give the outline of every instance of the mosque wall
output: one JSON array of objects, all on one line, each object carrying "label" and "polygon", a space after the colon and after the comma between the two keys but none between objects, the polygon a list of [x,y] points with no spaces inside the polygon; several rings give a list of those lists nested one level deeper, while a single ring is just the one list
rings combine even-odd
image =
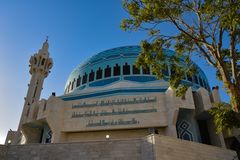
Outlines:
[{"label": "mosque wall", "polygon": [[0,145],[0,158],[1,160],[5,160],[7,155],[6,156],[7,152],[7,148],[8,150],[7,145]]},{"label": "mosque wall", "polygon": [[[106,140],[106,135],[110,135],[109,136],[110,141],[112,139],[116,140],[117,139],[126,139],[141,138],[153,133],[153,132],[152,128],[146,128],[144,129],[138,129],[120,130],[108,130],[104,131],[88,132],[75,132],[65,133],[66,138],[66,142],[72,142],[87,141]],[[153,128],[156,130],[153,130],[159,134],[163,134],[164,132],[164,128]]]},{"label": "mosque wall", "polygon": [[[77,95],[74,95],[65,101],[58,97],[52,96],[47,100],[42,100],[37,104],[34,105],[30,111],[28,123],[23,128],[25,132],[29,143],[47,143],[78,142],[84,140],[104,140],[106,135],[109,134],[112,139],[137,138],[145,136],[154,132],[149,132],[150,129],[157,129],[159,134],[192,141],[206,143],[202,141],[202,134],[200,136],[198,122],[199,116],[204,115],[206,110],[211,107],[211,104],[208,92],[204,89],[200,89],[192,93],[192,89],[190,87],[184,97],[175,97],[174,93],[169,87],[164,93],[160,92],[156,93],[143,93],[134,95],[125,93],[122,95],[103,96],[91,98],[82,98]],[[217,146],[225,146],[222,135],[215,135],[214,124],[210,122],[209,118],[204,117],[204,120],[208,123],[209,135],[209,144]],[[35,126],[41,124],[40,130],[32,129],[31,126]],[[194,111],[196,106],[197,112]]]},{"label": "mosque wall", "polygon": [[[34,116],[36,118],[28,120],[29,124],[37,122],[32,120],[37,120],[38,122],[42,122],[47,123],[52,131],[53,135],[53,140],[52,142],[56,143],[60,142],[65,141],[67,137],[72,134],[66,134],[64,133],[82,132],[108,130],[131,129],[129,130],[136,129],[147,128],[166,127],[168,122],[167,121],[167,111],[165,103],[165,93],[144,94],[140,93],[142,94],[130,95],[127,94],[115,96],[107,96],[82,99],[75,99],[67,101],[64,101],[58,97],[52,96],[47,100],[41,100],[37,106],[38,110],[37,116]],[[144,136],[147,134],[140,134],[140,136]],[[30,117],[33,116],[30,111]],[[47,135],[43,135],[44,137]]]},{"label": "mosque wall", "polygon": [[[112,138],[115,139],[133,137],[142,137],[148,135],[149,133],[148,129],[154,128],[158,128],[158,133],[164,135],[178,137],[176,126],[180,126],[179,130],[186,130],[192,138],[186,138],[192,141],[202,142],[199,134],[198,125],[195,119],[195,106],[204,108],[202,104],[210,105],[210,100],[206,101],[202,98],[199,97],[206,97],[204,90],[196,90],[199,99],[194,98],[191,88],[190,87],[184,97],[180,98],[175,96],[170,87],[166,92],[150,93],[142,93],[133,95],[125,93],[122,95],[103,96],[91,98],[82,98],[77,95],[70,96],[65,101],[58,97],[52,96],[47,100],[42,100],[36,105],[34,113],[30,111],[30,117],[35,117],[35,119],[30,119],[29,123],[37,123],[32,120],[37,120],[37,122],[43,122],[48,125],[48,131],[43,123],[42,127],[43,133],[41,142],[45,143],[47,137],[52,137],[51,142],[55,143],[73,141],[90,140],[103,140],[106,132],[112,132]],[[190,126],[186,128],[181,128],[182,119]],[[179,111],[179,110],[189,111],[189,115]],[[212,144],[219,146],[218,142],[214,141]],[[180,138],[186,137],[185,131]],[[187,116],[189,120],[185,120]],[[136,132],[133,130],[139,130]]]},{"label": "mosque wall", "polygon": [[[238,160],[237,155],[235,151],[229,150],[223,148],[207,145],[199,143],[188,141],[177,139],[173,137],[161,136],[154,136],[154,143],[155,143],[154,147],[156,160]],[[153,137],[148,137],[151,138]]]},{"label": "mosque wall", "polygon": [[152,94],[130,95],[126,95],[106,97],[100,98],[86,99],[78,101],[72,101],[66,104],[67,105],[66,110],[64,113],[64,122],[62,131],[66,132],[73,131],[92,131],[97,130],[118,129],[122,129],[154,127],[167,126],[166,109],[164,103],[164,94]]},{"label": "mosque wall", "polygon": [[47,160],[54,159],[63,160],[67,159],[69,160],[80,159],[89,160],[98,159],[111,160],[115,159],[134,160],[202,160],[206,159],[217,160],[233,160],[233,159],[237,160],[236,153],[234,151],[208,145],[177,139],[173,137],[162,136],[154,135],[150,135],[140,139],[116,140],[92,141],[85,142],[71,143],[43,144],[36,144],[16,145],[0,146],[0,156],[1,160],[20,159],[28,160],[26,159]]}]

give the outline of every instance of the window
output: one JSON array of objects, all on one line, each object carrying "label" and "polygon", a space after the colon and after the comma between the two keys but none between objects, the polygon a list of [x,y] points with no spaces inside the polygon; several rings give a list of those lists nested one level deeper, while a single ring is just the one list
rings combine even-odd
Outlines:
[{"label": "window", "polygon": [[96,79],[102,79],[102,70],[99,66],[99,68],[96,73],[97,75],[96,74]]},{"label": "window", "polygon": [[143,72],[143,74],[150,74],[150,68],[147,66],[142,68],[144,69],[142,70]]},{"label": "window", "polygon": [[82,84],[83,84],[87,83],[87,79],[88,75],[87,76],[86,71],[82,79]]},{"label": "window", "polygon": [[140,74],[140,70],[141,69],[137,68],[134,64],[132,69],[133,73],[134,74]]},{"label": "window", "polygon": [[169,76],[168,68],[164,69],[163,68],[162,72],[165,76]]},{"label": "window", "polygon": [[37,64],[37,59],[38,58],[34,57],[34,64]]},{"label": "window", "polygon": [[188,75],[187,76],[187,80],[192,82],[193,81],[192,76]]},{"label": "window", "polygon": [[129,75],[130,73],[130,64],[129,66],[126,62],[125,65],[123,67],[123,75]]},{"label": "window", "polygon": [[44,65],[45,59],[46,58],[43,58],[41,64],[42,65]]},{"label": "window", "polygon": [[81,82],[81,79],[80,74],[77,79],[77,83],[76,87],[80,86]]},{"label": "window", "polygon": [[120,67],[117,63],[114,68],[114,76],[116,76],[120,75]]},{"label": "window", "polygon": [[105,67],[104,77],[107,78],[105,77],[110,77],[111,75],[111,69],[108,64],[106,69]]},{"label": "window", "polygon": [[89,82],[94,81],[94,75],[95,75],[92,69],[91,72],[89,75]]},{"label": "window", "polygon": [[194,78],[194,82],[197,84],[199,84],[198,79],[199,78],[195,75],[193,76]]},{"label": "window", "polygon": [[201,86],[203,87],[203,81],[201,77],[199,77],[199,81]]},{"label": "window", "polygon": [[71,90],[73,90],[75,81],[75,79],[74,79],[71,86]]}]

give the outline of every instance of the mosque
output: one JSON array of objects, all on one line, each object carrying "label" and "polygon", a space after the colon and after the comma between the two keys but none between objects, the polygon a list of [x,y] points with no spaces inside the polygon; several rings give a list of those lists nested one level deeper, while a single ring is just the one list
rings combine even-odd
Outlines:
[{"label": "mosque", "polygon": [[[157,146],[162,149],[172,142],[168,147],[171,151],[167,152],[168,159],[179,159],[171,157],[171,152],[177,150],[177,145],[182,150],[190,146],[192,147],[191,152],[201,155],[206,155],[204,159],[237,159],[236,152],[228,149],[235,149],[233,143],[239,145],[239,131],[230,136],[224,133],[217,135],[212,118],[207,111],[216,103],[221,102],[218,87],[210,88],[207,77],[198,65],[193,62],[197,69],[197,73],[191,77],[186,75],[181,83],[185,83],[191,86],[187,91],[184,97],[180,98],[176,97],[168,82],[168,77],[172,74],[170,65],[163,72],[167,78],[160,80],[152,73],[151,66],[145,68],[141,67],[136,67],[135,62],[141,50],[140,46],[124,46],[106,50],[97,54],[75,68],[70,74],[65,86],[63,95],[57,97],[54,91],[48,99],[40,99],[44,79],[48,76],[53,65],[53,60],[50,58],[48,41],[45,41],[41,49],[31,57],[29,62],[31,78],[21,117],[17,131],[9,131],[6,140],[6,146],[12,146],[22,144],[26,146],[33,144],[46,145],[49,143],[58,145],[65,144],[78,144],[90,142],[96,144],[106,141],[116,143],[119,141],[126,143],[124,147],[127,147],[128,141],[131,145],[138,139],[155,137],[155,159],[163,159],[164,152],[160,152]],[[167,49],[163,52],[169,57],[176,52]],[[187,156],[183,154],[186,159],[198,159],[198,155],[192,158],[189,152]],[[142,146],[141,154],[147,153],[148,149],[144,150]],[[164,145],[161,144],[170,138],[169,142]],[[128,159],[126,154],[122,159]],[[131,157],[130,159],[140,159]],[[203,153],[199,152],[204,149]]]}]

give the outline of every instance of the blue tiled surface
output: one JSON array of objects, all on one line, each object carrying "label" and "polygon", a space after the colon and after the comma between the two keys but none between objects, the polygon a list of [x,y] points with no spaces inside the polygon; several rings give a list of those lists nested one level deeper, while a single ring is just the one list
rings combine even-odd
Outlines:
[{"label": "blue tiled surface", "polygon": [[119,89],[108,91],[104,91],[97,93],[92,93],[79,95],[75,95],[71,96],[73,95],[58,97],[65,101],[77,100],[82,99],[97,97],[105,96],[108,95],[112,95],[118,93],[118,94],[121,93],[127,93],[125,94],[132,93],[147,93],[145,92],[149,93],[160,92],[164,92],[168,89],[160,88],[156,89],[151,88],[147,89]]},{"label": "blue tiled surface", "polygon": [[[73,71],[70,75],[67,81],[65,87],[65,91],[69,85],[75,78],[76,81],[79,75],[82,77],[85,73],[88,74],[93,70],[95,73],[95,80],[89,83],[84,84],[84,87],[80,86],[76,86],[76,82],[74,85],[73,89],[68,91],[70,92],[69,93],[73,92],[76,90],[80,90],[87,89],[89,85],[89,87],[97,87],[106,85],[115,82],[113,81],[126,80],[134,82],[142,82],[144,83],[154,81],[156,78],[151,72],[148,78],[139,78],[142,76],[146,76],[141,72],[136,77],[132,72],[132,66],[134,65],[137,58],[141,50],[140,46],[122,46],[124,47],[119,47],[103,51],[88,59],[85,63],[81,64],[76,68]],[[205,88],[209,89],[208,81],[203,71],[196,65],[197,66],[198,74],[197,76],[204,80],[205,85],[206,87]],[[131,66],[130,69],[130,75],[125,76],[123,73],[122,67],[126,63]],[[113,69],[116,64],[118,64],[121,68],[120,75],[118,76],[113,76]],[[111,69],[111,73],[112,77],[104,78],[104,70],[108,65]],[[101,80],[96,80],[96,71],[100,68],[101,68],[103,73],[102,76],[103,76]],[[165,49],[164,52],[169,56],[173,55],[176,53],[173,51]],[[187,83],[188,82],[194,86],[199,85],[189,81],[187,80],[183,80]],[[116,79],[116,77],[120,78],[121,79]]]},{"label": "blue tiled surface", "polygon": [[154,76],[130,76],[128,77],[124,77],[124,80],[132,81],[137,82],[148,82],[157,80],[158,79]]},{"label": "blue tiled surface", "polygon": [[110,84],[119,80],[121,79],[118,77],[114,78],[113,78],[101,80],[94,82],[90,83],[89,86],[91,87],[104,86],[108,84]]}]

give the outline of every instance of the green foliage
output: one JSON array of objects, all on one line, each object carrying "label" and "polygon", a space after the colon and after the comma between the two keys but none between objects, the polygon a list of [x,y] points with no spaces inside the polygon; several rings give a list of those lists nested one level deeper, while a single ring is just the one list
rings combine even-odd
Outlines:
[{"label": "green foliage", "polygon": [[220,103],[216,104],[216,107],[212,108],[209,112],[213,117],[214,118],[214,122],[216,126],[217,133],[221,133],[223,129],[224,130],[227,130],[230,135],[231,133],[231,132],[234,127],[239,128],[240,128],[240,114],[233,111],[229,105],[224,103]]},{"label": "green foliage", "polygon": [[190,60],[189,56],[187,56],[183,57],[180,53],[180,55],[172,55],[171,57],[167,57],[164,52],[162,46],[164,42],[160,39],[157,39],[154,41],[150,44],[150,43],[146,41],[142,41],[141,44],[142,51],[140,54],[136,63],[138,67],[143,66],[143,68],[146,68],[150,63],[152,70],[152,72],[160,79],[166,78],[163,71],[168,69],[167,66],[171,66],[171,73],[172,73],[169,80],[170,84],[170,85],[176,92],[176,96],[178,97],[182,97],[185,93],[187,90],[189,86],[187,84],[183,84],[182,85],[181,80],[185,78],[185,73],[192,76],[196,71],[196,67],[194,66]]},{"label": "green foliage", "polygon": [[[196,70],[190,59],[192,55],[195,55],[205,59],[210,65],[216,69],[216,77],[221,81],[223,81],[224,86],[231,98],[231,105],[234,112],[239,112],[240,108],[240,54],[238,50],[240,41],[240,0],[215,0],[190,0],[186,1],[182,0],[123,0],[123,7],[129,14],[129,18],[122,20],[121,27],[124,31],[128,30],[135,31],[139,30],[148,32],[148,39],[141,42],[142,51],[137,61],[137,65],[145,67],[151,65],[153,72],[160,79],[164,78],[163,70],[169,65],[173,74],[170,75],[170,85],[175,90],[176,96],[182,97],[187,90],[188,86],[181,83],[181,79],[183,79],[185,74],[191,76],[196,73]],[[164,53],[163,48],[173,48],[177,53],[168,59]],[[219,128],[229,128],[228,125],[224,127],[224,123],[229,122],[222,118],[222,122],[216,121],[216,123],[223,126]],[[168,25],[170,29],[174,31],[170,33],[163,30],[162,25]],[[233,116],[233,115],[229,108],[229,112],[224,113],[223,115]],[[188,68],[184,67],[183,62]],[[223,43],[227,41],[224,45]],[[224,118],[224,116],[219,117]]]}]

